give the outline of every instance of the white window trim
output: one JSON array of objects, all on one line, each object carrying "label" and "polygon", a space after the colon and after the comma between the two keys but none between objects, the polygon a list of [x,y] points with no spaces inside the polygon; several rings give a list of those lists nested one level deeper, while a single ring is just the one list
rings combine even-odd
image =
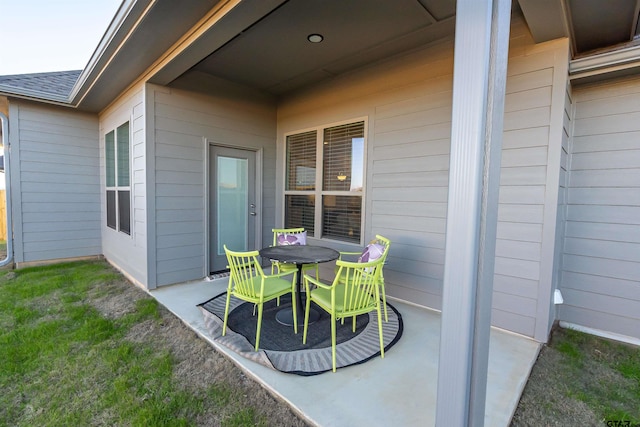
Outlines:
[{"label": "white window trim", "polygon": [[[121,236],[125,236],[132,239],[134,234],[134,219],[133,215],[134,207],[134,196],[132,188],[133,174],[133,118],[129,117],[103,134],[105,158],[104,162],[105,166],[105,189],[103,197],[105,197],[105,214],[108,214],[108,210],[106,198],[107,191],[115,191],[116,196],[115,199],[116,225],[115,229],[107,225],[107,219],[105,215],[105,223],[106,229],[116,233]],[[129,186],[118,186],[118,152],[117,129],[127,123],[129,124],[128,164],[129,172]],[[107,169],[106,148],[106,135],[112,132],[114,133],[114,172],[115,186],[108,186],[106,180]],[[128,234],[120,230],[120,213],[119,206],[118,191],[129,191],[129,232]]]},{"label": "white window trim", "polygon": [[[314,234],[308,236],[312,238],[323,241],[334,242],[345,245],[363,246],[365,241],[365,232],[367,175],[368,131],[368,116],[363,116],[345,120],[323,124],[311,127],[299,129],[284,133],[284,140],[282,181],[283,185],[283,195],[281,200],[282,206],[281,224],[285,224],[286,208],[286,196],[291,195],[315,195],[314,226]],[[363,122],[364,143],[363,150],[363,181],[362,192],[358,193],[343,191],[323,191],[322,186],[323,164],[323,139],[324,129],[359,122]],[[360,226],[361,232],[359,243],[322,237],[323,222],[322,219],[322,195],[357,195],[361,197],[361,222]],[[289,136],[316,130],[316,189],[311,191],[299,190],[286,190],[287,182],[287,139]]]}]

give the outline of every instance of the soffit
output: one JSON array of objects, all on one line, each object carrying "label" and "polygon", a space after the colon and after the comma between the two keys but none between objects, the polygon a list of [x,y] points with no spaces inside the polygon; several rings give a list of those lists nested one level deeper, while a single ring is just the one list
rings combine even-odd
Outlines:
[{"label": "soffit", "polygon": [[614,48],[624,45],[634,43],[638,36],[638,18],[640,11],[640,0],[518,0],[535,42],[543,42],[560,37],[570,37],[573,57],[576,58],[591,55],[600,51]]},{"label": "soffit", "polygon": [[637,35],[637,25],[640,0],[608,0],[604,3],[600,0],[568,0],[567,5],[571,19],[571,27],[575,56],[579,56],[591,51],[633,41]]},{"label": "soffit", "polygon": [[72,102],[81,109],[91,111],[99,111],[113,100],[114,95],[122,92],[146,70],[216,4],[219,0],[199,0],[159,1],[142,0],[134,2],[120,25],[114,32],[104,51],[99,53],[95,66],[83,72],[87,74],[83,84],[76,88]]},{"label": "soffit", "polygon": [[[281,95],[362,66],[429,43],[453,34],[454,28],[455,0],[289,0],[212,53],[192,69],[262,90],[275,95]],[[306,37],[313,33],[321,34],[325,39],[320,43],[310,43]]]},{"label": "soffit", "polygon": [[[455,0],[288,0],[263,18],[195,65],[194,70],[265,91],[276,96],[282,95],[363,66],[453,35],[455,24]],[[604,7],[602,0],[514,0],[513,9],[521,9],[535,41],[539,43],[563,37],[570,37],[574,59],[623,45],[636,43],[640,0],[609,0]],[[324,35],[324,42],[313,45],[307,41],[307,35],[317,33]]]}]

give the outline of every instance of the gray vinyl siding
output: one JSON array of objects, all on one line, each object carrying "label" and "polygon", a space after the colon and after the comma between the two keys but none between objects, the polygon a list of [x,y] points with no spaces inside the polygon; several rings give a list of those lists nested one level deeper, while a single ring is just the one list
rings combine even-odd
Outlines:
[{"label": "gray vinyl siding", "polygon": [[[279,110],[279,127],[280,161],[283,165],[285,133],[355,117],[368,117],[368,132],[365,192],[365,241],[376,233],[391,238],[392,244],[385,270],[387,292],[391,296],[436,309],[441,309],[450,142],[453,59],[453,41],[447,41],[354,74],[302,94],[295,95],[281,103]],[[548,312],[540,315],[538,304],[549,305],[549,291],[541,291],[541,281],[551,281],[552,260],[544,261],[542,254],[542,245],[555,245],[556,218],[545,219],[545,208],[550,203],[555,206],[557,199],[549,200],[549,194],[557,194],[559,182],[546,167],[550,157],[561,155],[561,125],[553,141],[552,111],[563,111],[564,96],[557,100],[558,84],[561,95],[565,92],[568,45],[565,40],[535,46],[521,17],[515,15],[512,25],[505,111],[501,185],[500,190],[492,322],[496,326],[533,337],[540,322],[544,331],[549,323]],[[323,242],[340,249],[347,249],[343,243]],[[545,231],[552,234],[550,242],[544,239]],[[277,216],[283,217],[281,206]],[[539,340],[546,340],[543,332]]]},{"label": "gray vinyl siding", "polygon": [[14,235],[14,254],[16,263],[101,255],[100,214],[100,184],[99,180],[98,121],[97,115],[82,113],[69,109],[11,100],[10,105],[11,170]]},{"label": "gray vinyl siding", "polygon": [[274,219],[275,139],[276,132],[275,115],[275,106],[257,96],[232,90],[210,95],[177,88],[193,88],[200,91],[206,90],[207,77],[190,76],[176,83],[176,87],[166,88],[149,85],[154,91],[155,159],[156,273],[158,286],[202,278],[208,275],[207,236],[208,219],[205,215],[206,193],[206,181],[205,160],[208,156],[208,148],[204,144],[205,137],[209,143],[248,149],[262,150],[263,162],[262,177],[263,189],[262,220],[263,242],[270,242]]},{"label": "gray vinyl siding", "polygon": [[575,89],[575,124],[573,141],[571,147],[571,163],[568,194],[568,204],[561,289],[564,296],[564,303],[559,310],[559,319],[583,326],[640,339],[640,78],[605,83],[595,86]]},{"label": "gray vinyl siding", "polygon": [[[100,115],[100,171],[102,214],[102,229],[103,251],[105,257],[123,271],[128,277],[144,287],[149,287],[147,264],[147,221],[146,168],[147,130],[145,120],[145,97],[143,85],[139,85],[126,93],[115,103]],[[120,126],[128,120],[130,124],[130,177],[131,211],[131,234],[128,235],[106,227],[106,197],[105,180],[104,135]]]}]

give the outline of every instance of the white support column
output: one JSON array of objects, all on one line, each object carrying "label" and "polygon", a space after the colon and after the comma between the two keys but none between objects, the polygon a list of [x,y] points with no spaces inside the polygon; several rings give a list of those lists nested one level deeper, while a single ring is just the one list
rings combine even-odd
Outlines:
[{"label": "white support column", "polygon": [[483,427],[484,421],[495,250],[500,167],[511,5],[511,0],[457,0],[454,68],[452,126],[444,277],[436,420],[436,426]]}]

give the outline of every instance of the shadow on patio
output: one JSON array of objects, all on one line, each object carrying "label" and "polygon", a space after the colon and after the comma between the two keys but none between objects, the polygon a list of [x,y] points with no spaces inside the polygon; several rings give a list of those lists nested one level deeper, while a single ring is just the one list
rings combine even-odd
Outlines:
[{"label": "shadow on patio", "polygon": [[[366,363],[310,377],[304,377],[275,371],[248,360],[226,348],[213,343],[205,328],[203,315],[196,305],[226,290],[227,278],[212,281],[194,282],[164,287],[151,291],[153,296],[217,349],[231,359],[248,374],[292,406],[294,410],[311,423],[319,426],[366,425],[428,426],[435,423],[435,414],[440,326],[440,313],[392,300],[404,319],[404,333],[399,342],[385,354],[385,358],[376,357]],[[488,378],[487,406],[485,418],[485,426],[508,426],[539,350],[539,344],[527,338],[492,328]]]}]

